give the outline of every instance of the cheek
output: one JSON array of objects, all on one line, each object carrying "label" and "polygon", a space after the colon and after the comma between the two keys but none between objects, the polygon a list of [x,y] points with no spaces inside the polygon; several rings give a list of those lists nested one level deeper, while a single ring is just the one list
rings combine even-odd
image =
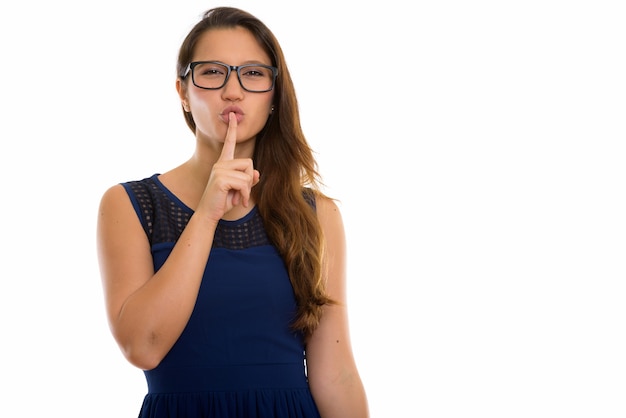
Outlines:
[{"label": "cheek", "polygon": [[257,132],[261,130],[265,125],[272,112],[272,102],[271,97],[270,99],[259,102],[257,109],[254,114],[254,128]]},{"label": "cheek", "polygon": [[211,101],[200,97],[189,95],[189,102],[192,115],[198,130],[210,136],[217,136],[221,137],[225,135],[226,127],[219,119],[219,110],[217,106],[211,104]]},{"label": "cheek", "polygon": [[210,113],[212,108],[216,106],[212,105],[213,101],[209,97],[205,97],[205,95],[201,94],[194,93],[190,93],[188,96],[190,105],[193,113],[194,113],[194,118],[196,113],[200,114],[204,114],[208,112]]},{"label": "cheek", "polygon": [[267,99],[266,102],[266,107],[268,110],[269,108],[268,113],[270,112],[272,107],[274,103],[274,95],[272,91],[271,93]]},{"label": "cheek", "polygon": [[212,91],[196,89],[192,89],[188,94],[188,97],[190,105],[195,118],[196,114],[201,115],[211,113],[216,113],[219,106],[220,100],[219,96],[216,96],[217,91]]}]

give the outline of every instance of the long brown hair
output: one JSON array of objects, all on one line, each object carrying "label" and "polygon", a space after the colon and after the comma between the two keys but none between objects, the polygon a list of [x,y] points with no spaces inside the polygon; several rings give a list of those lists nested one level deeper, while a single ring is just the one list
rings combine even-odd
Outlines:
[{"label": "long brown hair", "polygon": [[[294,329],[301,331],[308,337],[319,324],[324,304],[334,303],[325,293],[324,254],[324,237],[312,203],[316,197],[323,197],[320,188],[320,177],[315,159],[302,131],[295,90],[279,43],[267,26],[254,16],[237,8],[219,7],[206,11],[184,40],[179,51],[177,70],[178,77],[183,81],[186,69],[192,58],[195,46],[200,36],[208,30],[219,28],[243,27],[251,32],[272,60],[272,65],[279,69],[274,90],[274,111],[257,137],[253,159],[256,167],[262,174],[260,181],[253,189],[252,193],[270,239],[277,248],[286,265],[297,302],[298,309],[292,325]],[[195,133],[196,126],[191,113],[182,110],[188,127]]]}]

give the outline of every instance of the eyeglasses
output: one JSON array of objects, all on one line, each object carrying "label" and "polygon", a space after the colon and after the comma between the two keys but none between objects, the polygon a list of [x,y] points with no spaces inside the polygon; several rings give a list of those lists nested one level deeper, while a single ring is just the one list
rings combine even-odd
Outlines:
[{"label": "eyeglasses", "polygon": [[186,78],[191,71],[192,81],[195,86],[203,89],[214,90],[220,89],[225,86],[230,76],[232,71],[236,72],[240,84],[243,89],[249,92],[266,92],[271,91],[274,87],[278,71],[276,67],[260,64],[248,64],[237,66],[231,66],[221,62],[215,61],[198,61],[192,62],[188,65],[183,78]]}]

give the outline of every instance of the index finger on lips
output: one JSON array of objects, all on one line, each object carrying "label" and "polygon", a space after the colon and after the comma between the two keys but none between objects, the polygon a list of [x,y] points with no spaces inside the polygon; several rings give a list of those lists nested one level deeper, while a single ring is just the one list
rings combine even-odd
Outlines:
[{"label": "index finger on lips", "polygon": [[230,160],[234,159],[234,152],[236,144],[237,126],[237,121],[236,116],[234,112],[229,112],[229,124],[221,154],[219,160]]}]

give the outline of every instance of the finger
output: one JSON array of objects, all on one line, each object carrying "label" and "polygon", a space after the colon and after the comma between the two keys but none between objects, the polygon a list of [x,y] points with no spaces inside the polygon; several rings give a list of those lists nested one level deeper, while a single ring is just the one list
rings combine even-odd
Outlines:
[{"label": "finger", "polygon": [[252,159],[241,158],[228,161],[224,161],[216,163],[221,169],[228,170],[228,188],[238,191],[238,196],[237,200],[233,200],[234,207],[239,203],[248,208],[251,188],[259,182],[260,175],[258,170],[254,169]]},{"label": "finger", "polygon": [[255,171],[252,159],[245,159],[244,173],[252,178],[254,178],[254,171]]},{"label": "finger", "polygon": [[231,202],[232,206],[236,206],[240,204],[239,203],[241,198],[241,193],[238,191],[234,190],[230,190],[229,193],[229,197],[231,197]]},{"label": "finger", "polygon": [[[251,168],[250,177],[250,182],[246,188],[239,191],[242,197],[244,207],[249,207],[249,202],[251,195],[251,190],[255,185],[259,183],[260,179],[260,174],[258,170]],[[246,169],[246,175],[248,172]]]},{"label": "finger", "polygon": [[260,180],[260,174],[258,170],[251,170],[251,176],[244,172],[240,174],[231,177],[230,185],[232,188],[229,192],[235,192],[231,201],[234,207],[240,203],[245,207],[249,207],[251,196],[251,190]]},{"label": "finger", "polygon": [[251,195],[251,190],[259,181],[260,175],[258,171],[250,168],[250,174],[248,174],[248,168],[252,163],[245,159],[235,159],[230,161],[224,161],[216,163],[212,176],[219,191],[226,193],[227,205],[228,208],[241,204],[248,208]]},{"label": "finger", "polygon": [[236,116],[234,112],[229,112],[229,124],[224,143],[221,154],[220,155],[219,160],[230,160],[234,159],[234,153],[236,144],[237,126],[237,121]]}]

